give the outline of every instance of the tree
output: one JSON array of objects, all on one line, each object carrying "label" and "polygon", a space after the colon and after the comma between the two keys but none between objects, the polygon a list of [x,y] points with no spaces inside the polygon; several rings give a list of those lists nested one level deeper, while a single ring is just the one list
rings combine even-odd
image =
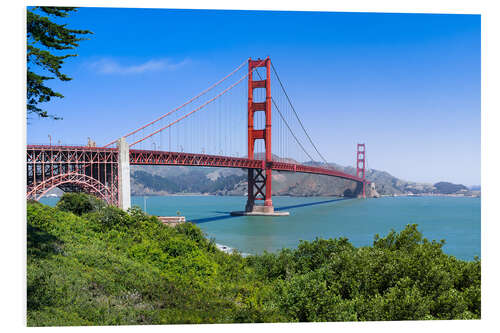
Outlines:
[{"label": "tree", "polygon": [[[50,18],[60,18],[67,17],[70,12],[76,11],[76,8],[70,7],[31,7],[27,9],[27,111],[28,115],[33,113],[45,118],[62,119],[53,115],[49,115],[46,110],[41,109],[37,104],[50,101],[52,97],[64,98],[62,94],[57,92],[46,86],[46,81],[56,78],[62,81],[68,81],[72,79],[60,71],[63,63],[66,58],[75,56],[78,54],[62,54],[64,50],[73,50],[78,46],[80,41],[89,39],[78,36],[92,33],[92,31],[68,29],[66,24],[59,24],[52,22]],[[34,73],[34,68],[40,69],[38,73]]]},{"label": "tree", "polygon": [[105,203],[101,200],[89,194],[78,192],[63,193],[65,194],[61,198],[57,204],[57,208],[63,211],[71,212],[77,215],[82,215],[82,214],[101,209],[105,206]]}]

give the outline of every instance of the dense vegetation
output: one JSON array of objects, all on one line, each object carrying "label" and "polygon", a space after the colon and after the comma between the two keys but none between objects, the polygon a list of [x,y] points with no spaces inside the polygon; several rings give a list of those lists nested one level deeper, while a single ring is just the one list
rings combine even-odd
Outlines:
[{"label": "dense vegetation", "polygon": [[205,238],[199,228],[190,223],[168,228],[155,219],[135,207],[126,212],[106,205],[83,194],[64,195],[55,209],[32,201],[27,204],[28,237],[27,242],[27,318],[29,326],[195,323],[390,320],[437,319],[478,319],[481,315],[480,286],[480,259],[468,263],[442,253],[443,242],[426,241],[415,225],[409,225],[399,233],[392,231],[385,237],[376,236],[372,246],[356,248],[346,239],[317,239],[311,242],[301,242],[297,248],[245,258],[238,254],[229,255],[218,250],[212,241]]}]

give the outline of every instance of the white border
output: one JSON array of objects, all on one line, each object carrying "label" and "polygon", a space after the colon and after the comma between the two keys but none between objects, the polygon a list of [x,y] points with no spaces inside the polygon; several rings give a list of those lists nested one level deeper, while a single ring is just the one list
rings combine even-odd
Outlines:
[{"label": "white border", "polygon": [[[498,197],[496,193],[500,188],[498,177],[498,150],[496,146],[499,141],[499,66],[500,56],[499,47],[500,17],[496,1],[427,0],[415,1],[366,0],[350,1],[272,1],[268,0],[236,1],[224,1],[220,0],[202,1],[177,0],[163,1],[143,0],[55,1],[12,1],[3,3],[1,14],[2,48],[2,63],[8,74],[2,76],[1,85],[2,97],[1,142],[4,149],[2,156],[1,171],[4,186],[1,191],[2,215],[2,282],[1,313],[3,327],[25,328],[25,267],[26,231],[24,190],[21,184],[25,184],[24,150],[26,134],[25,119],[25,64],[25,5],[91,6],[98,7],[245,9],[278,10],[373,12],[482,14],[482,129],[481,133],[482,149],[481,177],[482,181],[482,262],[483,267],[482,302],[482,321],[389,322],[360,323],[280,324],[230,325],[199,325],[104,327],[94,327],[89,329],[127,331],[134,329],[182,332],[195,329],[212,332],[252,331],[256,329],[298,332],[306,330],[324,330],[392,332],[407,331],[456,331],[487,330],[494,325],[498,295],[498,241],[494,238],[499,235]],[[57,328],[57,330],[79,330],[87,328]]]}]

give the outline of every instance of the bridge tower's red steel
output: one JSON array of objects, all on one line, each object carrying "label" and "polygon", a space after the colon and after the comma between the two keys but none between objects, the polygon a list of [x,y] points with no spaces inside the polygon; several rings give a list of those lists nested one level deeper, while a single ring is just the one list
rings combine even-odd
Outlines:
[{"label": "bridge tower's red steel", "polygon": [[362,193],[363,198],[366,198],[365,187],[366,182],[365,179],[365,144],[357,144],[357,161],[356,166],[357,170],[356,175],[357,177],[362,179],[363,180],[362,185],[363,186]]},{"label": "bridge tower's red steel", "polygon": [[[271,130],[272,126],[271,115],[271,92],[270,69],[271,62],[269,56],[264,60],[259,59],[255,60],[249,59],[248,62],[248,159],[254,160],[254,153],[255,141],[259,139],[264,140],[265,144],[265,159],[262,163],[262,169],[248,169],[248,198],[246,207],[246,211],[262,210],[264,212],[269,213],[274,211],[272,201],[272,165]],[[265,112],[265,129],[254,129],[254,116],[255,112],[261,112]],[[264,102],[255,102],[253,97],[255,88],[266,88],[266,98]],[[266,80],[253,80],[253,71],[259,67],[266,67]],[[264,207],[254,205],[256,200],[264,200]]]}]

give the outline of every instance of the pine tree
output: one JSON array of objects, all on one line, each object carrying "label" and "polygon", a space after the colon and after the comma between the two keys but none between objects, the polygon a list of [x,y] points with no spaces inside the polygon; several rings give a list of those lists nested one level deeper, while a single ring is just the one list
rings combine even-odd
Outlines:
[{"label": "pine tree", "polygon": [[[56,78],[62,81],[68,81],[72,79],[60,71],[63,63],[66,58],[75,56],[78,54],[61,54],[66,50],[73,50],[78,46],[80,41],[88,39],[79,36],[86,34],[92,34],[92,32],[87,30],[80,30],[68,29],[66,24],[57,24],[51,21],[50,18],[60,18],[67,17],[69,13],[77,10],[73,7],[28,7],[27,12],[27,115],[36,114],[41,117],[48,117],[54,119],[61,119],[63,118],[48,114],[46,110],[42,110],[37,103],[49,102],[53,97],[64,98],[62,94],[57,92],[46,86],[46,81]],[[38,69],[38,73],[33,72],[36,67]]]}]

